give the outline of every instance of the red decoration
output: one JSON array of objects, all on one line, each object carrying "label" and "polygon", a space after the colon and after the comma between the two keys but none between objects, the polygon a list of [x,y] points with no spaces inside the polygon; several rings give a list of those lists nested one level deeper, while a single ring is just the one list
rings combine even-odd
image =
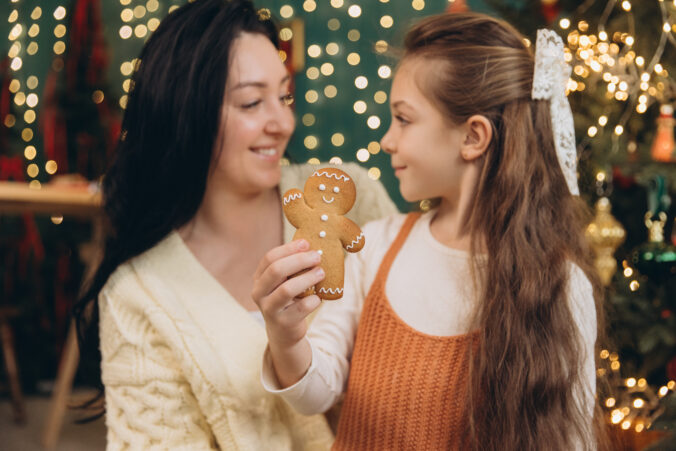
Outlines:
[{"label": "red decoration", "polygon": [[676,357],[674,357],[668,362],[666,370],[668,379],[671,380],[676,380]]},{"label": "red decoration", "polygon": [[44,106],[41,113],[41,126],[43,138],[44,148],[47,160],[54,160],[57,164],[59,172],[66,173],[69,171],[68,163],[66,123],[58,107],[58,101],[56,93],[56,87],[58,76],[58,72],[50,71],[46,78],[44,94]]},{"label": "red decoration", "polygon": [[673,116],[673,106],[664,104],[660,107],[660,115],[657,120],[657,129],[652,146],[651,151],[652,158],[657,161],[666,162],[676,161],[676,146],[674,136],[674,128],[676,121]]},{"label": "red decoration", "polygon": [[[17,266],[20,274],[25,277],[27,271],[30,254],[32,254],[36,262],[41,262],[44,258],[44,249],[35,220],[32,214],[25,212],[22,216],[24,228],[24,234],[17,244],[18,252],[18,262]],[[0,155],[0,180],[5,180],[24,181],[24,165],[22,157],[8,157]]]},{"label": "red decoration", "polygon": [[466,0],[455,0],[450,3],[448,8],[448,12],[465,12],[470,10],[468,9],[470,9],[466,3]]},{"label": "red decoration", "polygon": [[625,175],[621,172],[620,167],[614,166],[612,170],[612,175],[613,183],[616,187],[624,189],[628,189],[636,185],[636,180],[633,176],[629,176]]},{"label": "red decoration", "polygon": [[9,86],[11,77],[9,75],[9,59],[6,55],[0,62],[0,149],[8,149],[8,128],[4,126],[6,118],[10,113],[11,99],[12,95],[9,90]]},{"label": "red decoration", "polygon": [[547,23],[550,24],[559,16],[560,12],[560,6],[558,0],[542,0],[541,12]]},{"label": "red decoration", "polygon": [[[65,93],[59,86],[59,69],[49,72],[45,83],[44,102],[41,118],[44,146],[47,158],[56,161],[59,173],[76,172],[89,177],[94,177],[101,174],[90,174],[91,170],[89,161],[93,152],[106,151],[105,159],[109,160],[117,142],[121,128],[121,122],[115,110],[110,107],[109,100],[105,97],[95,105],[104,136],[103,143],[87,130],[78,129],[77,125],[67,128],[66,119],[59,103],[63,97],[75,98],[77,91],[89,90],[93,93],[96,87],[103,86],[108,59],[104,39],[101,15],[100,0],[76,0],[71,14],[69,32],[69,46],[63,62],[54,66],[64,66],[65,78]],[[69,157],[69,150],[77,153]],[[76,166],[69,168],[69,160]]]}]

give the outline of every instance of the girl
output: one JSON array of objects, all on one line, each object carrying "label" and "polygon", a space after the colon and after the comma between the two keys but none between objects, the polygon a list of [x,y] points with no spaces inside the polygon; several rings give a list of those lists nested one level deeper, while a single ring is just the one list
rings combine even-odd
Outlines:
[{"label": "girl", "polygon": [[[290,77],[278,56],[276,31],[266,15],[260,15],[248,0],[198,0],[188,3],[165,18],[143,48],[127,107],[115,160],[103,182],[105,208],[113,232],[106,244],[104,257],[92,285],[77,308],[81,331],[95,332],[99,314],[103,380],[105,392],[108,449],[199,449],[276,450],[327,449],[333,438],[323,416],[302,417],[260,386],[260,363],[266,343],[261,316],[250,296],[256,264],[268,250],[289,240],[295,230],[282,217],[280,191],[302,185],[315,168],[301,165],[279,166],[295,124],[291,108]],[[347,168],[361,189],[354,219],[360,223],[396,211],[381,185],[370,181],[363,169]],[[92,320],[86,313],[93,308]]]},{"label": "girl", "polygon": [[437,199],[437,206],[427,213],[392,216],[365,226],[366,245],[362,253],[348,256],[345,295],[342,301],[328,303],[318,314],[307,335],[304,317],[319,305],[317,297],[294,298],[324,276],[318,268],[287,280],[288,276],[315,265],[319,257],[312,251],[298,252],[303,243],[291,243],[269,251],[257,270],[253,296],[264,314],[269,343],[262,377],[267,390],[280,394],[300,412],[307,414],[325,411],[346,391],[334,449],[405,449],[550,450],[595,449],[594,414],[596,317],[594,278],[583,237],[582,203],[576,196],[573,123],[564,93],[565,83],[562,42],[552,32],[540,31],[535,61],[521,36],[507,24],[478,13],[440,15],[423,20],[407,34],[404,55],[392,85],[390,100],[393,122],[380,144],[389,155],[405,200]]}]

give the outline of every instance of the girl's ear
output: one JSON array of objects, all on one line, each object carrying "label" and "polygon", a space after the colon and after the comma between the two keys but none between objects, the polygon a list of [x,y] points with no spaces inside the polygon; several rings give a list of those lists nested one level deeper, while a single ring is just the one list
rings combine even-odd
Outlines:
[{"label": "girl's ear", "polygon": [[484,115],[473,115],[465,122],[464,126],[466,134],[461,147],[461,157],[467,161],[472,161],[483,155],[491,142],[493,131],[491,123]]}]

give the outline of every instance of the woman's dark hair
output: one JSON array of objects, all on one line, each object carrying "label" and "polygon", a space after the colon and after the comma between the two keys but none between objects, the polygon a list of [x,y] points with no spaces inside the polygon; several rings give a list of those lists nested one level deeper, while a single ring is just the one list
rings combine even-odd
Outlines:
[{"label": "woman's dark hair", "polygon": [[98,356],[98,295],[110,276],[119,265],[151,248],[173,230],[187,223],[195,214],[203,199],[208,174],[218,145],[222,106],[233,41],[243,32],[263,34],[278,48],[277,32],[268,12],[258,12],[249,0],[195,0],[177,9],[166,17],[145,44],[135,68],[114,160],[102,182],[104,208],[109,230],[101,263],[73,310],[77,325],[80,347],[92,345]]},{"label": "woman's dark hair", "polygon": [[[477,279],[479,303],[475,320],[480,333],[479,343],[470,367],[471,394],[469,427],[473,449],[485,451],[595,449],[605,446],[602,418],[598,414],[593,425],[579,391],[580,385],[587,382],[582,374],[584,353],[569,302],[570,262],[579,266],[595,288],[598,321],[602,324],[601,295],[583,232],[588,215],[586,205],[570,193],[558,161],[552,131],[549,101],[531,99],[534,59],[522,36],[506,23],[479,13],[459,13],[434,16],[421,21],[406,35],[404,59],[420,59],[435,69],[424,72],[417,81],[422,91],[452,123],[461,124],[474,115],[484,115],[493,126],[493,138],[481,162],[481,170],[475,193],[474,206],[466,219],[466,227],[472,238],[473,271]],[[483,246],[487,250],[485,264],[477,257]]]}]

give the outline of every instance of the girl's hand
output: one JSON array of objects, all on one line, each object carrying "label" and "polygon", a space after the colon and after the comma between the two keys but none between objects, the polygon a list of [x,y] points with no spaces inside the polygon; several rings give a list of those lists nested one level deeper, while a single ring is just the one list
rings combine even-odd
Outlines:
[{"label": "girl's hand", "polygon": [[[324,278],[324,271],[318,266],[321,258],[318,252],[309,250],[309,243],[305,240],[297,240],[270,250],[261,261],[254,275],[252,297],[264,316],[271,349],[287,349],[292,347],[304,337],[307,330],[305,318],[321,304],[321,300],[315,295],[298,298],[307,288],[316,284]],[[302,274],[294,275],[303,270],[308,270]]]}]

